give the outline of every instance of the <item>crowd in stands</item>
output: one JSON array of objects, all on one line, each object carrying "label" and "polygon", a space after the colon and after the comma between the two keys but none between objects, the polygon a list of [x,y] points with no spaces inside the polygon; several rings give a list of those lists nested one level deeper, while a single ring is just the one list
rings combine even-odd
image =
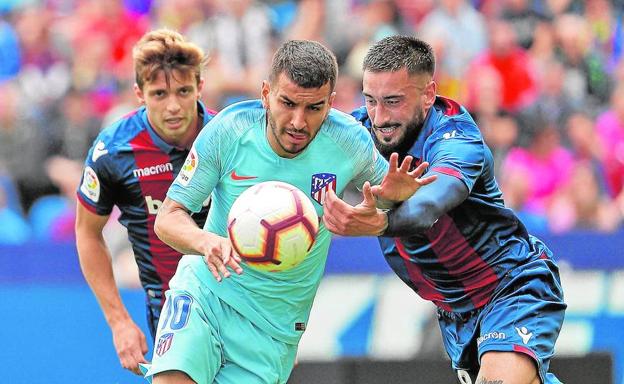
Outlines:
[{"label": "crowd in stands", "polygon": [[130,48],[147,29],[169,27],[187,35],[210,55],[202,100],[215,110],[242,99],[255,98],[276,44],[286,39],[313,39],[323,42],[336,53],[340,66],[335,107],[347,112],[361,105],[361,62],[369,44],[391,34],[415,34],[433,45],[437,59],[436,79],[439,92],[465,105],[478,123],[496,159],[498,177],[507,205],[517,212],[532,232],[562,232],[583,229],[611,232],[622,227],[624,211],[624,7],[623,1],[593,0],[235,0],[0,0],[0,224],[0,244],[17,244],[33,239],[72,241],[76,187],[79,183],[83,159],[98,131],[138,105],[132,92],[133,74]]}]

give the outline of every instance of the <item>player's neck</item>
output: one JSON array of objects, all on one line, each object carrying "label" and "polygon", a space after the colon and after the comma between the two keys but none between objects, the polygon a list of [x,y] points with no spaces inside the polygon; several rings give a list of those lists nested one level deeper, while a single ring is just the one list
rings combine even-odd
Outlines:
[{"label": "player's neck", "polygon": [[198,134],[201,128],[201,124],[203,123],[203,118],[200,118],[199,114],[197,114],[194,119],[189,128],[187,133],[183,136],[179,143],[175,145],[181,148],[190,149]]}]

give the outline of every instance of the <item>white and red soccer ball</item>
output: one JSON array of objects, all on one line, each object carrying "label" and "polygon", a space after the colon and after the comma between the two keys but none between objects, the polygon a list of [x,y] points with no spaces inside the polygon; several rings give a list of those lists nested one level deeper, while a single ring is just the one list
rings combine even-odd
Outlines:
[{"label": "white and red soccer ball", "polygon": [[270,181],[257,184],[244,191],[233,203],[228,216],[228,235],[235,250],[248,265],[259,270],[274,272],[283,271],[290,269],[301,263],[306,257],[313,245],[319,228],[319,220],[312,202],[301,190],[287,183],[274,181]]}]

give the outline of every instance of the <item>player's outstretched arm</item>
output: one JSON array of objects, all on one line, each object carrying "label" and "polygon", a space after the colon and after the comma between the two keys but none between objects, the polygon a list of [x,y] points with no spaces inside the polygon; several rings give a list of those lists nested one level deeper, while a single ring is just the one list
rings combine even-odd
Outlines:
[{"label": "player's outstretched arm", "polygon": [[385,213],[376,206],[377,201],[372,192],[370,183],[366,181],[363,187],[363,194],[364,198],[362,202],[356,206],[352,206],[339,198],[332,190],[328,191],[323,206],[324,212],[323,217],[323,221],[327,229],[333,233],[346,236],[380,236],[385,230],[387,226],[387,217]]},{"label": "player's outstretched arm", "polygon": [[140,375],[138,364],[146,361],[144,356],[148,351],[145,335],[132,319],[122,301],[114,279],[110,254],[102,235],[102,230],[108,219],[108,216],[100,216],[92,213],[79,203],[77,207],[76,230],[76,242],[81,268],[85,278],[97,299],[107,322],[112,332],[113,342],[122,367]]},{"label": "player's outstretched arm", "polygon": [[336,234],[346,236],[386,236],[393,237],[408,236],[423,232],[428,229],[445,213],[465,200],[468,195],[468,189],[460,180],[452,176],[438,174],[436,182],[419,187],[418,192],[395,208],[387,211],[379,209],[375,206],[375,199],[369,182],[365,183],[363,190],[364,200],[356,206],[352,206],[340,199],[331,190],[327,195],[324,204],[324,211],[323,220],[328,230]]},{"label": "player's outstretched arm", "polygon": [[388,225],[383,236],[394,237],[409,236],[421,233],[431,228],[440,217],[461,203],[468,197],[469,193],[468,189],[462,181],[455,177],[440,173],[436,182],[421,188],[417,193],[397,207],[387,212],[388,220]]},{"label": "player's outstretched arm", "polygon": [[155,224],[155,231],[159,238],[173,248],[184,254],[194,254],[203,255],[206,263],[213,276],[219,281],[223,278],[231,275],[227,267],[229,267],[237,273],[242,273],[242,269],[239,264],[241,260],[234,250],[229,239],[203,230],[194,222],[185,206],[167,197],[158,212]]}]

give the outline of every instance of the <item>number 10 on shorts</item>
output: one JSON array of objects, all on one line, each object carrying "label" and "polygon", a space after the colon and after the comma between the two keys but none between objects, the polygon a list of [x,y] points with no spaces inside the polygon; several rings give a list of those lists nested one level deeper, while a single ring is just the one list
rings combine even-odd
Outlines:
[{"label": "number 10 on shorts", "polygon": [[192,304],[193,300],[191,296],[186,294],[180,294],[175,296],[171,296],[167,299],[165,307],[165,317],[159,330],[165,329],[169,325],[170,330],[178,330],[184,327],[187,323],[189,317],[191,304]]}]

